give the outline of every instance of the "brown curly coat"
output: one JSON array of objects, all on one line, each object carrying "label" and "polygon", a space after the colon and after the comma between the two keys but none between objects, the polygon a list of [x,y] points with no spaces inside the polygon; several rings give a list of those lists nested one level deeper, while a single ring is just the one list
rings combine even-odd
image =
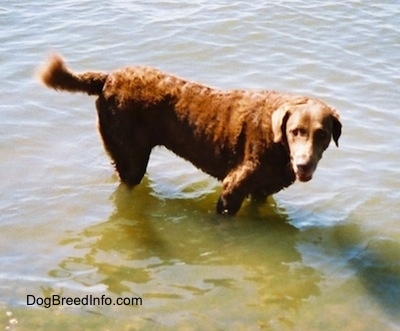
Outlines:
[{"label": "brown curly coat", "polygon": [[41,79],[48,86],[55,89],[86,93],[99,96],[96,102],[99,120],[99,127],[106,149],[113,160],[122,182],[132,186],[139,184],[144,176],[151,151],[154,146],[162,145],[192,163],[203,171],[222,181],[222,192],[217,205],[217,213],[235,214],[239,209],[245,197],[250,194],[259,197],[266,197],[292,184],[296,178],[302,181],[310,180],[323,152],[328,146],[332,136],[337,145],[341,132],[341,125],[337,112],[319,100],[268,91],[254,91],[238,90],[224,91],[181,79],[149,67],[128,67],[109,73],[91,72],[76,74],[68,70],[60,56],[54,55],[41,73]]}]

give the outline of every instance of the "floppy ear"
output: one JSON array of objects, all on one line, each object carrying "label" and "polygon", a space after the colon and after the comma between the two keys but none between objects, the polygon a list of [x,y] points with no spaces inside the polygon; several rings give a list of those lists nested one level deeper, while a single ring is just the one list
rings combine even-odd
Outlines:
[{"label": "floppy ear", "polygon": [[282,141],[285,135],[286,125],[289,116],[289,112],[290,106],[287,104],[283,104],[283,105],[273,112],[271,117],[272,127],[274,142],[277,143]]},{"label": "floppy ear", "polygon": [[335,143],[338,148],[339,146],[339,145],[338,141],[342,131],[342,124],[341,124],[339,115],[336,110],[332,109],[332,136]]}]

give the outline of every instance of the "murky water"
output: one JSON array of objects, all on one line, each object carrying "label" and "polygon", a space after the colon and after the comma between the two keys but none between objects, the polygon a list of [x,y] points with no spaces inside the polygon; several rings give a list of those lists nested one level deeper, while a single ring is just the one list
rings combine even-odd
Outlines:
[{"label": "murky water", "polygon": [[[187,330],[400,330],[400,200],[399,185],[400,115],[398,110],[400,78],[400,6],[396,1],[366,2],[278,1],[273,3],[230,1],[124,1],[62,0],[52,2],[40,1],[10,1],[0,6],[0,70],[2,78],[0,89],[0,210],[0,325],[8,330],[56,329]],[[215,215],[214,206],[219,193],[218,183],[162,148],[154,151],[146,180],[132,192],[119,185],[103,149],[95,127],[94,99],[86,96],[56,93],[42,87],[33,77],[34,70],[52,49],[61,52],[74,70],[110,70],[131,64],[146,64],[220,88],[265,88],[311,95],[322,99],[340,111],[344,127],[339,149],[332,146],[325,154],[311,183],[298,183],[270,199],[261,208],[246,202],[237,217],[226,220]],[[55,305],[49,308],[31,303],[28,299],[54,296],[76,298],[142,298],[127,306],[99,304]]]}]

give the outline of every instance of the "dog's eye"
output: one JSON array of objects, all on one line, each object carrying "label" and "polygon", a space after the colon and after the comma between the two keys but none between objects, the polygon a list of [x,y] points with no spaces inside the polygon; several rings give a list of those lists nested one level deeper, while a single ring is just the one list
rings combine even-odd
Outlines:
[{"label": "dog's eye", "polygon": [[293,136],[300,136],[298,135],[302,136],[306,135],[306,130],[303,128],[296,128],[294,129],[293,129],[291,133],[292,133]]}]

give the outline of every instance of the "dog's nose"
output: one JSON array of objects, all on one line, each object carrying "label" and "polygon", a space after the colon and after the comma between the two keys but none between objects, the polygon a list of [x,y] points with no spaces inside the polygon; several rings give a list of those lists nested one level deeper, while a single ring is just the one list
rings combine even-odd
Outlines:
[{"label": "dog's nose", "polygon": [[296,163],[295,169],[297,179],[298,179],[303,182],[307,182],[307,181],[311,180],[313,172],[313,163],[311,162],[298,162],[300,163]]}]

